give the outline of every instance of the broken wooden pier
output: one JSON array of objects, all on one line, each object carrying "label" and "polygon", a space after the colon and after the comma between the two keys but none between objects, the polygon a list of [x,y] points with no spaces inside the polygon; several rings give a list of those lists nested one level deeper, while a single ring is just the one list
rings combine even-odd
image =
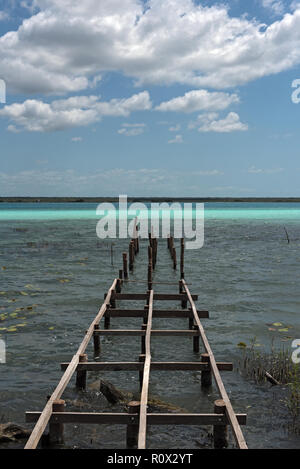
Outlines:
[{"label": "broken wooden pier", "polygon": [[[123,255],[123,269],[119,271],[119,277],[113,280],[112,284],[105,296],[104,301],[98,313],[90,325],[77,351],[70,362],[61,364],[61,368],[64,372],[57,386],[48,400],[42,412],[31,411],[26,413],[26,421],[36,423],[24,449],[36,449],[48,424],[50,441],[55,443],[64,441],[64,424],[123,424],[126,428],[126,443],[128,448],[145,449],[147,444],[147,430],[150,425],[209,425],[213,427],[214,448],[225,448],[228,444],[228,430],[231,429],[238,449],[248,449],[240,426],[246,424],[246,414],[236,414],[224,386],[220,371],[232,371],[232,364],[216,361],[202,324],[200,320],[209,317],[208,311],[197,310],[195,302],[199,297],[191,293],[184,277],[184,239],[180,243],[180,278],[178,282],[178,293],[160,293],[155,290],[156,283],[153,279],[153,273],[156,263],[158,251],[158,241],[149,234],[147,280],[134,282],[146,285],[144,291],[131,293],[127,291],[130,285],[129,274],[133,269],[140,247],[137,234],[129,243],[129,264],[126,251]],[[140,399],[129,403],[127,412],[114,413],[110,412],[70,412],[66,411],[63,393],[76,372],[76,388],[84,390],[86,386],[87,373],[91,371],[123,371],[136,370],[140,383]],[[204,390],[210,388],[214,382],[219,394],[219,399],[215,401],[213,410],[209,413],[149,413],[147,407],[151,371],[156,370],[171,371],[178,370],[201,372],[201,385]],[[201,339],[203,349],[203,353],[193,361],[189,362],[174,361],[170,362],[154,362],[151,357],[151,340],[152,336],[177,336],[192,339],[194,352],[199,352]],[[101,338],[108,335],[124,335],[141,337],[141,353],[135,362],[105,362],[97,361],[101,355]],[[155,329],[152,322],[157,318],[170,318],[170,323],[177,318],[187,318],[187,328],[182,330],[174,329]],[[141,318],[141,329],[111,329],[111,318]],[[157,309],[155,305],[156,301],[179,301],[182,309]],[[171,257],[173,269],[177,269],[176,250],[173,237],[169,237],[167,243]],[[94,361],[89,361],[85,351],[92,339],[94,350]],[[139,309],[130,307],[130,302],[135,300],[145,301],[144,307]],[[121,308],[119,304],[125,302],[129,307]],[[126,286],[126,292],[121,291]],[[161,285],[165,282],[157,282]]]}]

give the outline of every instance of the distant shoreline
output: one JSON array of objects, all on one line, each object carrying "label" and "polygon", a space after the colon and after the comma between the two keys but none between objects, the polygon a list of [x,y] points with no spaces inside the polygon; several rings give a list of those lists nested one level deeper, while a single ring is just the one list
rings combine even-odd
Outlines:
[{"label": "distant shoreline", "polygon": [[[187,202],[193,203],[216,202],[257,202],[272,203],[300,202],[300,197],[128,197],[128,202],[132,203],[133,202]],[[76,203],[96,203],[109,202],[114,203],[119,202],[119,197],[19,197],[15,197],[0,197],[0,203]]]}]

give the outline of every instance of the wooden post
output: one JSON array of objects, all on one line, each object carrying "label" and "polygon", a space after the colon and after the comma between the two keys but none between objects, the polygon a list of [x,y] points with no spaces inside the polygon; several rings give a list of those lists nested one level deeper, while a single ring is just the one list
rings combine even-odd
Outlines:
[{"label": "wooden post", "polygon": [[203,353],[202,355],[201,353],[201,362],[207,363],[209,366],[209,370],[201,372],[201,387],[203,388],[207,388],[211,386],[212,384],[212,373],[210,367],[210,358],[208,354],[207,353]]},{"label": "wooden post", "polygon": [[175,247],[173,247],[172,250],[173,266],[174,270],[176,270],[177,266],[176,251]]},{"label": "wooden post", "polygon": [[185,248],[184,242],[184,238],[181,238],[181,242],[180,257],[180,278],[183,279],[184,277],[184,246]]},{"label": "wooden post", "polygon": [[[199,353],[199,336],[194,336],[193,339],[193,350],[195,353]],[[194,324],[193,329],[198,331],[198,327],[195,325]]]},{"label": "wooden post", "polygon": [[[100,342],[100,335],[93,334],[94,352],[94,356],[95,358],[100,356],[101,351]],[[99,324],[95,324],[94,327],[94,331],[98,330],[99,328]]]},{"label": "wooden post", "polygon": [[[137,424],[128,424],[127,427],[127,432],[126,436],[127,448],[136,448],[138,444],[138,439],[139,425]],[[128,403],[128,413],[131,414],[138,414],[140,411],[140,402],[136,401],[132,401]]]},{"label": "wooden post", "polygon": [[[141,338],[141,353],[143,356],[146,352],[145,341],[145,335],[142,335]],[[141,330],[146,330],[147,328],[147,324],[143,324],[141,327]]]},{"label": "wooden post", "polygon": [[124,279],[127,279],[128,277],[128,268],[127,257],[127,253],[125,252],[122,254],[123,258],[123,267]]},{"label": "wooden post", "polygon": [[[139,370],[139,377],[140,389],[142,389],[143,381],[143,375],[144,373],[143,368],[140,372]],[[140,354],[139,357],[139,362],[145,362],[145,359],[146,355],[144,354]]]},{"label": "wooden post", "polygon": [[[116,289],[116,293],[121,293],[122,280],[120,276],[117,280]],[[121,273],[122,276],[122,271],[119,271],[119,275]]]},{"label": "wooden post", "polygon": [[[76,388],[80,390],[85,390],[86,388],[86,383],[87,371],[85,370],[79,370],[77,371],[76,380]],[[87,354],[81,354],[79,357],[79,363],[83,363],[88,361],[88,357]]]},{"label": "wooden post", "polygon": [[[59,443],[63,443],[64,437],[64,425],[61,423],[49,423],[49,440],[51,444]],[[53,412],[64,412],[65,410],[65,401],[61,399],[58,399],[53,402],[52,409]]]},{"label": "wooden post", "polygon": [[149,263],[148,266],[148,289],[151,290],[152,288],[152,274],[153,272],[152,267],[152,263]]},{"label": "wooden post", "polygon": [[110,327],[110,316],[106,313],[105,312],[104,319],[104,329],[109,329]]},{"label": "wooden post", "polygon": [[134,242],[132,239],[129,245],[129,270],[131,271],[133,270],[134,262]]},{"label": "wooden post", "polygon": [[[228,429],[227,425],[214,425],[213,428],[213,434],[214,448],[218,449],[222,449],[227,447],[228,445]],[[214,402],[214,413],[219,414],[225,414],[226,410],[226,406],[224,401],[220,399]]]},{"label": "wooden post", "polygon": [[151,264],[152,266],[153,262],[153,251],[151,246],[149,244],[148,249],[148,264]]}]

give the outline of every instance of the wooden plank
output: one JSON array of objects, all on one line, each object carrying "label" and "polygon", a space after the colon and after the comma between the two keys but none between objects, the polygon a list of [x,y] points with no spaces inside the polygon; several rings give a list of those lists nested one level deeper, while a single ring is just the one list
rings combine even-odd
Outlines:
[{"label": "wooden plank", "polygon": [[152,320],[153,302],[154,294],[153,290],[150,290],[149,300],[148,315],[145,342],[145,356],[142,388],[140,402],[140,413],[139,426],[138,445],[138,449],[146,449],[146,438],[147,418],[147,414],[148,392],[150,375],[151,353],[150,343],[152,324]]},{"label": "wooden plank", "polygon": [[89,342],[93,334],[95,324],[99,324],[100,321],[105,312],[110,301],[111,293],[116,287],[117,279],[115,279],[112,284],[102,305],[98,313],[86,333],[77,351],[65,372],[61,378],[57,386],[50,397],[33,430],[24,448],[25,449],[35,449],[37,446],[51,416],[53,402],[61,397],[73,374],[76,369],[79,362],[79,356],[84,353]]},{"label": "wooden plank", "polygon": [[[141,293],[116,293],[115,298],[119,300],[138,300],[142,301],[147,299],[147,294]],[[154,300],[176,300],[181,301],[186,298],[188,300],[187,295],[181,294],[172,294],[156,293],[154,296]],[[192,295],[193,300],[198,300],[198,295]]]},{"label": "wooden plank", "polygon": [[[78,363],[76,370],[95,371],[104,371],[102,370],[111,371],[138,371],[142,370],[144,366],[144,362],[89,362],[85,363]],[[150,369],[154,371],[204,371],[210,368],[209,364],[202,362],[151,362]],[[217,365],[218,369],[224,371],[232,371],[233,367],[232,363],[220,362]],[[69,363],[61,363],[61,369],[64,370],[68,367]]]},{"label": "wooden plank", "polygon": [[[156,310],[153,310],[153,318],[193,318],[194,316],[192,311],[186,310],[167,310],[160,309]],[[121,309],[115,308],[117,309],[108,309],[105,314],[112,317],[143,317],[145,313],[144,309]],[[198,318],[209,318],[209,312],[204,310],[197,310]]]},{"label": "wooden plank", "polygon": [[203,327],[198,316],[197,315],[197,311],[192,297],[186,284],[182,278],[182,283],[189,300],[192,310],[194,314],[194,320],[199,330],[201,337],[202,342],[205,349],[208,354],[210,359],[210,363],[215,382],[222,398],[224,400],[226,407],[226,414],[230,423],[235,439],[239,449],[248,449],[247,445],[241,429],[235,414],[228,396],[223,383],[211,348],[208,341]]},{"label": "wooden plank", "polygon": [[[69,412],[59,413],[53,412],[48,422],[55,423],[66,423],[91,424],[95,423],[100,424],[122,424],[127,425],[132,423],[132,416],[127,413],[111,413]],[[36,422],[41,414],[40,412],[26,412],[25,414],[26,422],[29,423]],[[138,413],[135,417],[138,422]]]},{"label": "wooden plank", "polygon": [[[63,413],[53,412],[49,420],[50,423],[79,424],[119,424],[127,425],[131,423],[139,423],[139,414],[115,413],[77,412],[65,412]],[[147,425],[225,425],[229,423],[226,415],[214,414],[215,413],[199,414],[189,413],[185,414],[161,413],[147,413]],[[37,421],[41,414],[41,412],[26,412],[26,423],[32,423]],[[236,417],[240,425],[246,425],[247,414],[236,414]]]},{"label": "wooden plank", "polygon": [[[128,336],[146,336],[146,330],[130,329],[98,329],[94,331],[94,335],[99,335],[103,336],[105,335]],[[156,329],[152,331],[152,336],[185,336],[190,337],[199,336],[200,334],[198,330],[172,330],[162,329],[160,330]]]}]

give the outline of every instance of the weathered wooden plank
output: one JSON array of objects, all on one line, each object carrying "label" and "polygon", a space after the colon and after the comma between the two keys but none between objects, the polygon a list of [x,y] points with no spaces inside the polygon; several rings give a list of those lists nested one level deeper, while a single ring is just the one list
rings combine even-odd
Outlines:
[{"label": "weathered wooden plank", "polygon": [[[78,363],[76,370],[95,371],[122,371],[120,370],[129,371],[138,371],[143,370],[144,363],[140,362],[89,362],[85,363]],[[151,371],[204,371],[209,370],[210,366],[203,362],[151,362],[150,369],[151,367]],[[232,363],[220,362],[217,365],[218,369],[224,371],[232,371],[233,367]],[[61,369],[64,370],[68,367],[69,363],[61,363]]]},{"label": "weathered wooden plank", "polygon": [[[194,316],[192,311],[186,310],[170,310],[158,309],[153,311],[153,318],[193,318]],[[106,315],[112,317],[110,318],[117,317],[143,317],[145,313],[144,309],[121,309],[117,308],[115,309],[109,309],[106,311]],[[197,310],[198,318],[209,318],[209,312],[204,310]]]},{"label": "weathered wooden plank", "polygon": [[52,411],[53,402],[61,397],[73,374],[76,369],[79,362],[79,356],[83,354],[93,334],[95,324],[99,323],[106,310],[109,303],[112,290],[116,288],[117,279],[115,279],[112,284],[102,305],[97,315],[87,331],[77,351],[54,391],[50,397],[33,430],[24,448],[25,449],[35,449],[37,446],[50,418]]},{"label": "weathered wooden plank", "polygon": [[186,284],[182,278],[182,283],[185,291],[188,297],[192,310],[194,314],[194,320],[199,330],[201,337],[202,342],[205,349],[208,354],[210,359],[210,363],[215,382],[222,398],[224,400],[226,407],[226,414],[228,418],[230,424],[237,444],[240,449],[246,449],[248,448],[241,429],[222,381],[214,356],[211,348],[208,341],[203,327],[198,316],[197,315],[197,311],[192,297]]},{"label": "weathered wooden plank", "polygon": [[[125,425],[139,423],[139,414],[116,413],[76,412],[65,412],[63,413],[53,412],[49,420],[52,423],[59,423],[72,424],[76,423],[81,424],[119,424],[117,425],[124,424]],[[225,415],[223,415],[212,413],[204,413],[198,414],[190,413],[186,414],[166,413],[147,413],[147,425],[225,425],[230,423]],[[39,419],[41,412],[26,412],[26,423],[34,423]],[[246,425],[247,415],[245,414],[236,414],[236,417],[240,425]]]},{"label": "weathered wooden plank", "polygon": [[[110,330],[103,329],[99,329],[94,331],[94,335],[102,335],[131,336],[146,336],[146,330],[130,329],[108,329]],[[159,330],[155,329],[151,331],[153,336],[186,336],[188,337],[199,336],[200,334],[198,330],[171,330],[163,329]]]},{"label": "weathered wooden plank", "polygon": [[[142,301],[147,299],[147,294],[141,293],[117,293],[115,297],[116,299],[121,300],[140,300]],[[159,293],[155,293],[154,296],[154,300],[176,300],[180,301],[186,298],[187,300],[187,296],[183,294],[171,294]],[[198,301],[198,295],[192,295],[192,299],[196,301],[197,299]]]},{"label": "weathered wooden plank", "polygon": [[138,441],[138,449],[146,449],[146,438],[147,418],[147,414],[148,392],[150,375],[151,355],[150,340],[151,336],[153,303],[154,294],[153,290],[150,290],[148,312],[148,316],[146,332],[145,343],[145,356],[143,378],[142,391],[141,389],[140,408],[139,430]]}]

